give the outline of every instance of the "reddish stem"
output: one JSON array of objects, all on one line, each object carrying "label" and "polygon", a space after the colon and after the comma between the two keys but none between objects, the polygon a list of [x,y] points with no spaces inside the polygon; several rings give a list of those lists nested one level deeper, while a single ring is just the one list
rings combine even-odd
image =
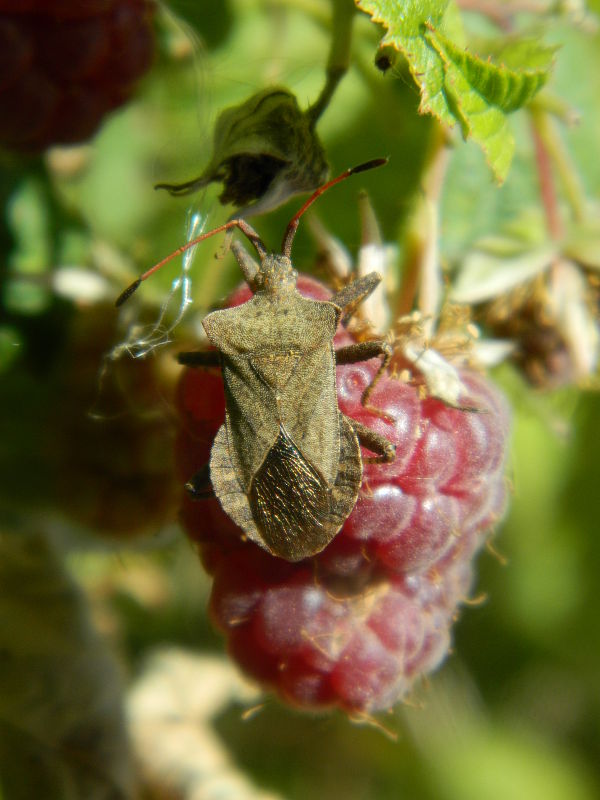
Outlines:
[{"label": "reddish stem", "polygon": [[539,131],[534,117],[532,121],[532,131],[541,198],[544,209],[548,231],[553,240],[560,240],[564,234],[563,226],[559,211],[551,159],[543,139]]}]

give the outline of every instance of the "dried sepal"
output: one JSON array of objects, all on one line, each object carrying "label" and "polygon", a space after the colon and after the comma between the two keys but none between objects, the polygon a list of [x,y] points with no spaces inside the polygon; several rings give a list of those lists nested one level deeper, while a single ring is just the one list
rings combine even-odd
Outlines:
[{"label": "dried sepal", "polygon": [[237,216],[262,213],[276,207],[295,194],[313,190],[325,180],[328,168],[324,150],[314,129],[315,119],[309,112],[301,110],[294,94],[281,86],[260,91],[242,103],[223,110],[216,122],[214,132],[214,152],[209,164],[200,176],[181,184],[158,184],[156,188],[164,188],[176,196],[187,195],[215,182],[224,184],[219,200],[224,204],[232,204],[238,209]]},{"label": "dried sepal", "polygon": [[442,312],[439,328],[432,338],[428,337],[424,318],[417,311],[396,321],[392,332],[394,352],[392,359],[392,368],[406,380],[413,384],[420,385],[424,395],[438,399],[450,407],[461,409],[465,408],[464,398],[468,395],[468,391],[461,380],[458,368],[477,366],[473,344],[478,336],[478,330],[466,320],[457,319],[453,307],[447,306]]}]

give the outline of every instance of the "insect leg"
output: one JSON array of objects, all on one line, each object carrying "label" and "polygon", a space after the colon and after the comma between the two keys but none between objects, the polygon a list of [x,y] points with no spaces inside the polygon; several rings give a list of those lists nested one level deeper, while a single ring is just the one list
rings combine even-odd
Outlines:
[{"label": "insect leg", "polygon": [[394,461],[396,453],[396,449],[395,445],[383,436],[365,425],[353,419],[346,417],[355,432],[360,444],[369,450],[377,454],[375,457],[362,459],[366,463],[390,463]]},{"label": "insect leg", "polygon": [[217,350],[207,350],[205,351],[184,352],[177,354],[177,359],[178,363],[186,366],[199,368],[206,367],[217,367],[221,365],[220,354]]},{"label": "insect leg", "polygon": [[382,279],[381,275],[376,272],[372,272],[364,276],[353,281],[331,297],[330,301],[342,309],[342,322],[345,324],[354,312],[358,304],[371,294],[377,287]]},{"label": "insect leg", "polygon": [[350,345],[342,347],[335,351],[336,365],[355,363],[368,360],[381,355],[384,356],[384,362],[386,367],[392,355],[392,349],[388,342],[381,340],[369,340],[367,341],[354,343]]},{"label": "insect leg", "polygon": [[387,415],[369,404],[369,399],[375,387],[383,375],[387,368],[391,359],[393,352],[391,345],[387,342],[383,340],[374,340],[370,341],[360,342],[338,349],[335,353],[336,365],[355,363],[373,358],[379,356],[383,356],[381,364],[372,380],[363,393],[361,400],[362,404],[367,408],[380,416],[387,418]]},{"label": "insect leg", "polygon": [[198,500],[211,498],[214,494],[210,479],[209,465],[206,464],[192,476],[190,480],[184,485],[187,491],[193,500]]}]

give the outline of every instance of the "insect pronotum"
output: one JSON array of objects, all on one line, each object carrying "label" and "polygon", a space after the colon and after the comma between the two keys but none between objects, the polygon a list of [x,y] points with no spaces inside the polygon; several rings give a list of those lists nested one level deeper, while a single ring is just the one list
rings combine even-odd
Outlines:
[{"label": "insect pronotum", "polygon": [[334,351],[333,341],[340,318],[351,308],[368,296],[382,279],[374,272],[352,282],[325,302],[303,297],[296,288],[297,275],[289,256],[301,215],[324,191],[353,174],[382,165],[387,159],[377,159],[347,170],[317,189],[288,223],[280,253],[270,253],[254,229],[244,219],[234,219],[188,242],[141,275],[116,301],[120,306],[147,278],[169,260],[210,236],[237,227],[245,234],[258,253],[259,264],[235,241],[231,247],[254,297],[240,306],[211,312],[202,323],[214,350],[179,354],[180,363],[194,367],[221,366],[226,400],[226,420],[214,439],[209,465],[191,478],[186,487],[194,499],[204,499],[212,489],[226,512],[248,537],[274,555],[295,562],[320,552],[335,536],[354,507],[363,477],[360,443],[377,455],[374,460],[391,461],[395,456],[395,446],[376,432],[341,413],[337,404],[335,366],[383,356],[382,371],[392,355],[388,344],[379,340],[356,343]]}]

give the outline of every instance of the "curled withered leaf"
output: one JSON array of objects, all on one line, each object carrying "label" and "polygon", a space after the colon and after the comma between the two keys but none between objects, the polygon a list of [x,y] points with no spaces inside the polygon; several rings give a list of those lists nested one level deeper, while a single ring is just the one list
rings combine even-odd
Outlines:
[{"label": "curled withered leaf", "polygon": [[155,188],[162,188],[177,196],[190,194],[214,182],[223,183],[223,190],[219,199],[224,204],[234,204],[237,217],[261,213],[276,207],[295,194],[313,190],[325,180],[328,168],[324,150],[314,129],[316,118],[309,110],[302,112],[294,94],[285,88],[277,87],[258,92],[242,103],[224,110],[217,120],[214,131],[214,151],[210,163],[199,177],[180,184],[159,183]]},{"label": "curled withered leaf", "polygon": [[550,275],[549,296],[549,308],[554,316],[556,327],[564,342],[569,355],[573,379],[577,381],[586,379],[593,375],[598,365],[600,350],[600,333],[597,315],[593,313],[588,283],[578,267],[566,259],[561,259],[554,267]]},{"label": "curled withered leaf", "polygon": [[383,241],[378,220],[369,198],[365,192],[360,192],[359,201],[361,244],[358,253],[356,271],[358,276],[362,277],[372,272],[378,272],[382,277],[382,282],[372,294],[363,301],[361,312],[362,318],[376,330],[388,330],[391,320],[391,314],[388,298],[396,289],[395,281],[398,252],[397,247]]}]

